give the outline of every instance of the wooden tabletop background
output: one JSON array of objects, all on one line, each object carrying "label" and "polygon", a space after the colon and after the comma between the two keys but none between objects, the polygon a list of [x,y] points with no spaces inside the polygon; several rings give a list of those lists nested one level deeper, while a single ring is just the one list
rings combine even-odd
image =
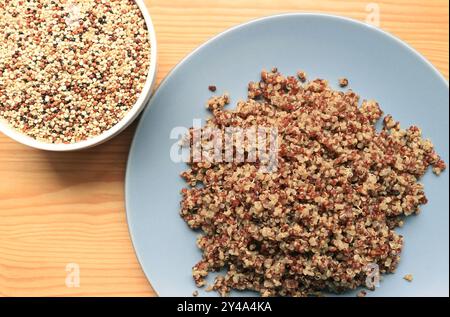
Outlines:
[{"label": "wooden tabletop background", "polygon": [[[0,296],[151,296],[155,294],[145,277],[136,258],[130,239],[126,220],[124,202],[124,181],[126,162],[130,144],[135,128],[135,123],[119,136],[105,144],[87,151],[72,153],[51,153],[30,149],[0,135]],[[158,83],[187,54],[206,40],[230,27],[257,17],[287,12],[321,12],[345,16],[364,21],[377,21],[375,14],[378,10],[380,27],[402,39],[420,52],[434,64],[447,79],[449,70],[449,0],[384,0],[376,1],[338,0],[145,0],[153,20],[158,40]]]}]

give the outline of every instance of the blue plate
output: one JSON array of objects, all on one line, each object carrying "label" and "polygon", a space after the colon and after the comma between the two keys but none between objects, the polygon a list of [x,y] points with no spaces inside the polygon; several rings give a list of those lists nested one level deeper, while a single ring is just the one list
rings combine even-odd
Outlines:
[{"label": "blue plate", "polygon": [[[249,81],[259,79],[260,70],[276,66],[285,75],[295,75],[297,70],[305,70],[310,78],[321,77],[335,84],[340,76],[349,78],[351,88],[365,99],[377,99],[385,113],[389,113],[405,127],[414,124],[422,128],[424,136],[431,138],[438,152],[447,163],[449,162],[449,91],[447,82],[430,63],[403,42],[380,30],[356,21],[334,16],[313,14],[287,14],[260,19],[231,29],[210,40],[187,57],[173,70],[160,86],[143,114],[130,151],[126,179],[126,206],[130,232],[139,261],[152,286],[160,296],[190,296],[196,288],[191,277],[191,268],[202,256],[195,243],[197,233],[190,230],[179,215],[180,191],[185,185],[179,175],[187,165],[171,161],[170,150],[176,141],[169,136],[175,127],[191,127],[195,118],[206,118],[205,102],[211,95],[207,88],[211,83],[218,87],[217,93],[229,92],[233,102],[246,98],[246,86]],[[447,171],[437,178],[429,171],[422,180],[429,200],[419,216],[410,217],[399,232],[405,236],[405,245],[397,272],[383,277],[379,288],[368,296],[449,296],[449,177]],[[403,280],[403,275],[413,273],[414,280],[411,284]],[[210,296],[215,294],[200,291],[200,295]],[[353,292],[345,295],[355,296]]]}]

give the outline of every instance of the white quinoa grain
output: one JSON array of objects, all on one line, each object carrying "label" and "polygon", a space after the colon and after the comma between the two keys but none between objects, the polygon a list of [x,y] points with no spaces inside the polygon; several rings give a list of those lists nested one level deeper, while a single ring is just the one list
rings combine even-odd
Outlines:
[{"label": "white quinoa grain", "polygon": [[412,274],[408,274],[404,276],[404,279],[409,282],[412,282],[413,280],[413,275]]}]

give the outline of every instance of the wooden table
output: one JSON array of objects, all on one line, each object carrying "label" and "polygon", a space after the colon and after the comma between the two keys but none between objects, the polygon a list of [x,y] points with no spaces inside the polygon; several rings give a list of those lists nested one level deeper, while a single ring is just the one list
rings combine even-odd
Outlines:
[{"label": "wooden table", "polygon": [[[129,236],[124,207],[124,176],[129,146],[135,129],[135,124],[113,140],[94,149],[75,153],[51,153],[29,149],[0,134],[0,296],[150,296],[155,294],[145,277],[137,261]],[[230,27],[257,17],[286,12],[296,11],[323,12],[345,16],[364,21],[379,10],[381,28],[390,32],[407,42],[424,55],[448,78],[449,64],[449,4],[447,0],[382,0],[375,2],[351,0],[328,0],[322,1],[288,0],[145,0],[154,21],[159,47],[158,82],[188,53],[209,38]],[[80,273],[79,288],[73,275],[78,267]]]}]

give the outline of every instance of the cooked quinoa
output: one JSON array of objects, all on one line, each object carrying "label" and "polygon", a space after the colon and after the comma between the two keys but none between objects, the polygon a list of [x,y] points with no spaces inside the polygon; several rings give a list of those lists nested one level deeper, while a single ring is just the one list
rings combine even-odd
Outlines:
[{"label": "cooked quinoa", "polygon": [[249,84],[248,100],[239,102],[235,110],[223,110],[224,106],[229,103],[229,96],[211,98],[208,105],[214,115],[205,125],[220,128],[231,126],[248,127],[256,124],[277,127],[279,132],[278,170],[272,173],[261,173],[257,163],[190,162],[190,169],[182,174],[190,186],[182,190],[181,215],[189,227],[203,232],[196,243],[203,253],[203,259],[193,267],[193,277],[198,287],[206,285],[205,279],[209,272],[225,269],[225,273],[216,278],[212,288],[224,296],[232,289],[257,291],[263,296],[310,296],[322,291],[340,292],[365,285],[368,266],[378,265],[380,273],[394,272],[398,264],[404,238],[394,231],[405,217],[419,212],[419,207],[427,202],[423,187],[418,181],[431,165],[436,175],[445,169],[445,164],[436,153],[431,142],[422,138],[420,128],[412,126],[405,130],[389,115],[383,117],[383,130],[377,131],[374,125],[384,115],[377,102],[364,100],[359,106],[359,96],[351,91],[333,91],[324,80],[319,79],[302,84],[296,77],[284,77],[275,69],[271,72],[262,71],[261,82]]},{"label": "cooked quinoa", "polygon": [[348,86],[349,82],[347,78],[340,78],[339,81],[339,86],[343,88]]},{"label": "cooked quinoa", "polygon": [[357,293],[357,297],[363,298],[361,297],[366,297],[367,293],[365,290],[362,290]]},{"label": "cooked quinoa", "polygon": [[413,275],[411,274],[407,274],[404,276],[404,280],[409,281],[407,282],[412,282],[413,280]]},{"label": "cooked quinoa", "polygon": [[0,6],[0,120],[4,120],[13,128],[37,140],[50,143],[75,143],[98,135],[114,126],[125,116],[135,103],[145,84],[150,63],[150,46],[146,24],[142,14],[134,0],[2,0]]},{"label": "cooked quinoa", "polygon": [[299,79],[302,83],[306,82],[307,78],[307,74],[303,71],[299,71],[298,70],[297,75]]}]

